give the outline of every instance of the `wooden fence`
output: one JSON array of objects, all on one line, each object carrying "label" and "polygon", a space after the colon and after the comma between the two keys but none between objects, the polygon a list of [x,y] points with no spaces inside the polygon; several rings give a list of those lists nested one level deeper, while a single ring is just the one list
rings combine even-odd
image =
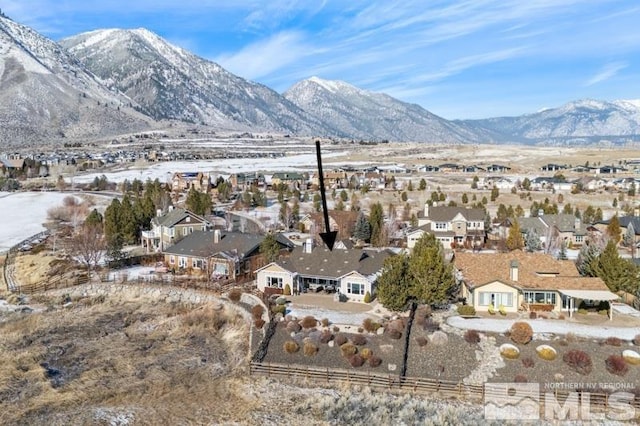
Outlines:
[{"label": "wooden fence", "polygon": [[[489,400],[503,401],[506,396],[504,391],[498,387],[478,385],[469,385],[459,382],[417,377],[406,377],[390,374],[383,374],[349,370],[296,365],[250,362],[250,374],[282,379],[308,381],[316,385],[345,384],[366,386],[381,390],[406,392],[421,394],[437,395],[442,398],[457,398],[477,403],[481,403]],[[608,410],[610,394],[593,392],[589,391],[589,406],[593,411]],[[541,415],[545,416],[545,398],[541,397],[541,392],[548,393],[543,389],[538,389],[529,392],[518,390],[518,397],[540,402],[539,407]],[[571,391],[559,389],[547,391],[554,395],[556,401],[562,406],[567,397],[577,392],[582,400],[582,393],[588,391]],[[640,394],[636,394],[634,399],[628,403],[635,409],[636,419],[640,414]],[[613,409],[620,411],[620,402],[619,400]]]}]

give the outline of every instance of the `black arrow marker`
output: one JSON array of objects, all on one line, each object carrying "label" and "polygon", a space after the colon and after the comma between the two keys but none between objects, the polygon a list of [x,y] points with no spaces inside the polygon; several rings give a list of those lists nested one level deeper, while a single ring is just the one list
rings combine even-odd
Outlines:
[{"label": "black arrow marker", "polygon": [[329,216],[327,206],[323,172],[320,147],[320,142],[318,139],[316,142],[316,149],[318,166],[319,178],[319,187],[321,195],[322,205],[324,218],[325,228],[325,232],[320,234],[320,236],[327,247],[332,251],[337,235],[337,231],[331,231],[330,227]]}]

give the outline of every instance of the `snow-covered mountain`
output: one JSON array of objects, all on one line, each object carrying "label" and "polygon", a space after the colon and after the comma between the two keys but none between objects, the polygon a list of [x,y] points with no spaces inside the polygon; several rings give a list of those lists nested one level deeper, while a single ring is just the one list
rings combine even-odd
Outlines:
[{"label": "snow-covered mountain", "polygon": [[284,93],[285,98],[335,128],[352,138],[380,140],[434,142],[478,142],[483,138],[464,124],[457,124],[437,116],[417,105],[403,102],[385,94],[366,91],[341,81],[331,81],[313,77],[295,84]]},{"label": "snow-covered mountain", "polygon": [[102,78],[109,87],[120,90],[139,104],[144,112],[156,119],[175,119],[199,124],[250,129],[279,131],[313,135],[323,135],[328,132],[323,124],[266,86],[243,79],[227,71],[217,64],[171,44],[157,35],[145,29],[124,30],[120,29],[104,29],[81,34],[63,40],[59,42],[81,61],[91,71]]},{"label": "snow-covered mountain", "polygon": [[131,100],[116,92],[111,92],[91,73],[86,70],[79,61],[58,44],[46,38],[29,28],[0,15],[0,146],[48,141],[101,137],[149,128],[151,120],[129,107]]},{"label": "snow-covered mountain", "polygon": [[640,100],[622,100],[609,102],[586,99],[571,102],[557,108],[549,108],[535,113],[512,117],[503,117],[478,120],[466,120],[461,122],[479,131],[483,129],[492,133],[495,137],[506,141],[531,143],[542,142],[564,143],[569,142],[596,142],[600,140],[640,140]]}]

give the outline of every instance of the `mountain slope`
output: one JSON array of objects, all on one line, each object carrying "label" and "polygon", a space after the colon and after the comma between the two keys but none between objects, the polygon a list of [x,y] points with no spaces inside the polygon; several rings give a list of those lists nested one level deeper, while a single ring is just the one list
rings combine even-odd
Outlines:
[{"label": "mountain slope", "polygon": [[262,85],[245,80],[228,72],[218,65],[170,44],[155,34],[145,29],[126,30],[118,29],[107,29],[85,33],[65,39],[60,42],[89,69],[104,80],[109,87],[116,88],[138,102],[144,112],[157,119],[174,119],[201,124],[291,132],[299,134],[324,134],[328,131],[323,124],[289,102],[276,92]]},{"label": "mountain slope", "polygon": [[483,138],[464,124],[456,124],[435,115],[417,105],[403,102],[384,94],[365,91],[341,81],[330,81],[314,77],[297,83],[284,93],[285,98],[352,138],[403,141],[438,142],[475,142]]},{"label": "mountain slope", "polygon": [[478,120],[468,120],[457,122],[478,130],[484,129],[488,132],[499,135],[501,139],[517,142],[547,142],[552,141],[559,142],[571,140],[596,141],[602,139],[637,139],[640,134],[640,100],[624,100],[609,102],[586,99],[568,103],[560,107],[543,110],[535,113],[514,117],[503,117]]},{"label": "mountain slope", "polygon": [[29,28],[16,23],[5,16],[0,16],[0,142],[9,145],[46,142],[78,138],[101,137],[149,128],[151,120],[128,107],[130,100],[118,93],[113,93],[108,90],[72,56],[60,46]]}]

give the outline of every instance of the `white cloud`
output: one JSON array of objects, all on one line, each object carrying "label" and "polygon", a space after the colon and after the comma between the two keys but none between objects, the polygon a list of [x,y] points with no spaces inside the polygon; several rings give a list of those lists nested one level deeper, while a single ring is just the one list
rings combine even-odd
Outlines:
[{"label": "white cloud", "polygon": [[221,55],[214,60],[228,70],[245,78],[256,79],[269,75],[313,53],[314,48],[307,44],[302,33],[286,31],[277,34],[267,39],[248,45],[237,53]]},{"label": "white cloud", "polygon": [[585,84],[585,86],[591,86],[610,79],[616,75],[622,70],[628,66],[628,64],[623,62],[614,62],[605,65],[601,70],[588,80]]}]

